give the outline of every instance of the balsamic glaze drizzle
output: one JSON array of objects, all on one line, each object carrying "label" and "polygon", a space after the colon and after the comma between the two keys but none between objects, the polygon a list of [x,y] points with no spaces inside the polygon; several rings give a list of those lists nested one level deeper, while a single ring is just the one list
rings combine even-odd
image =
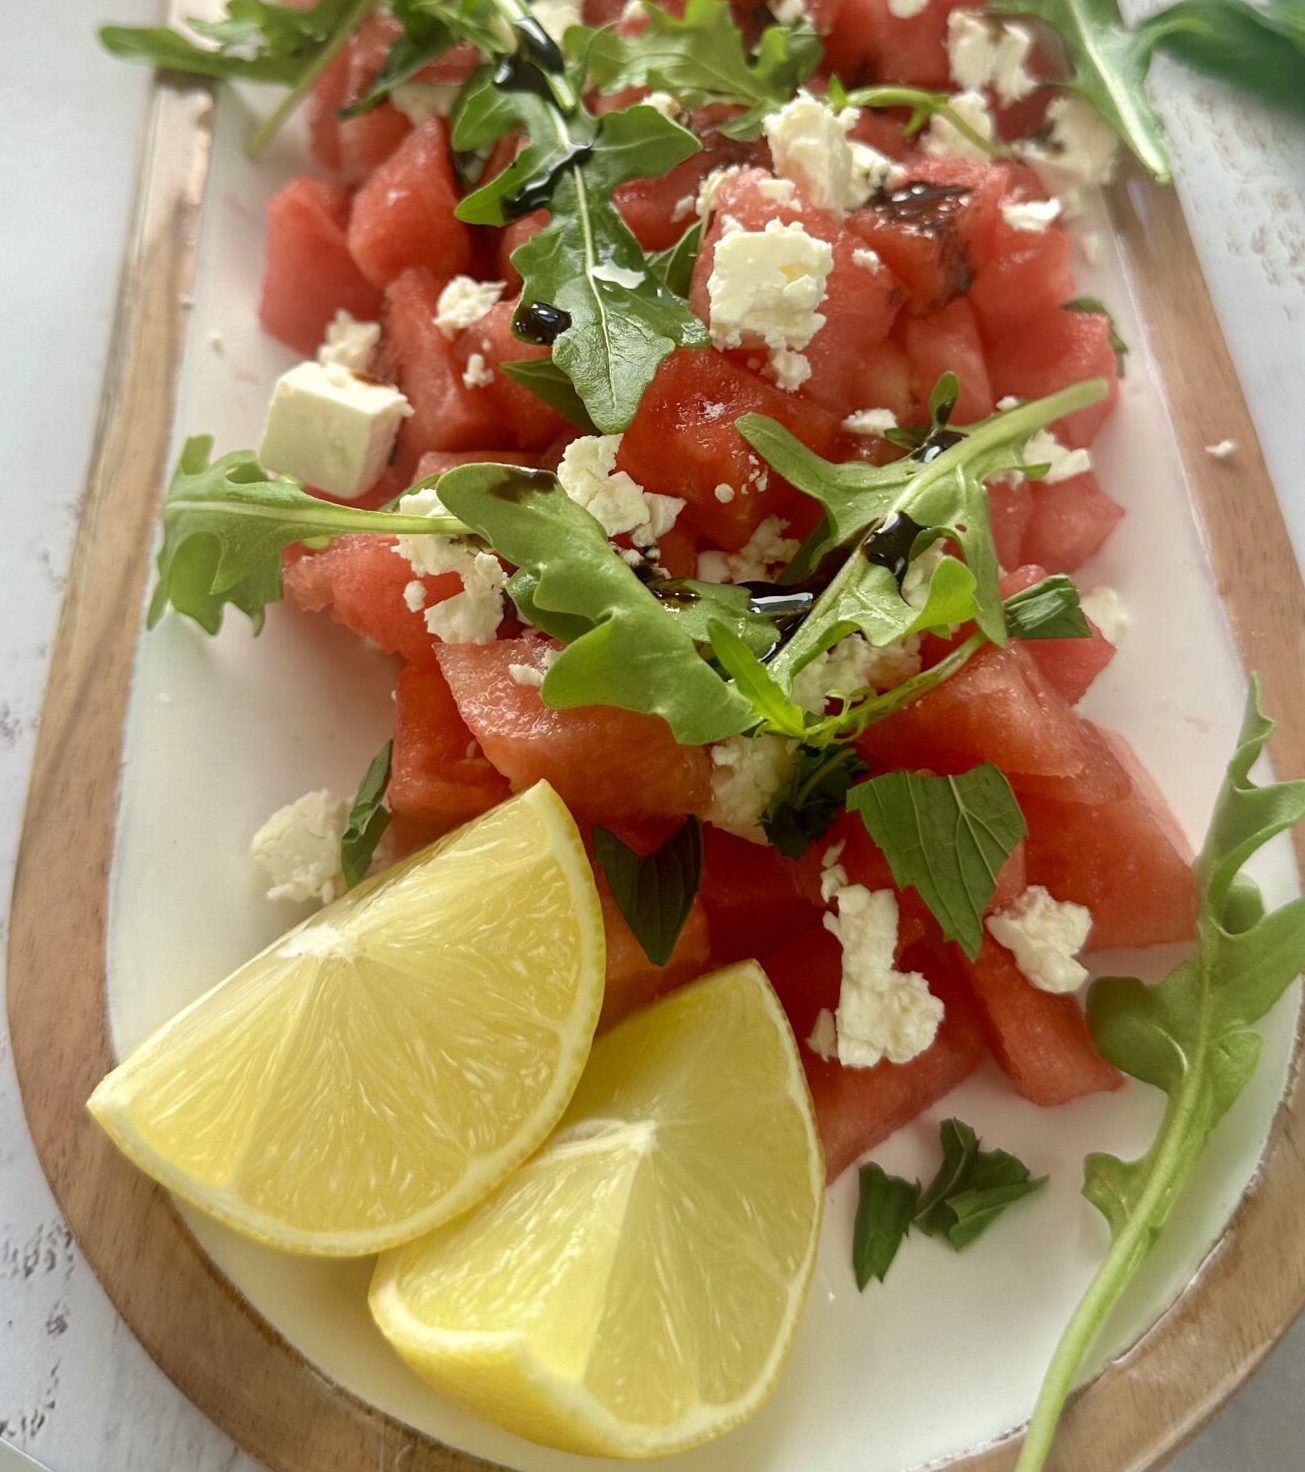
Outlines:
[{"label": "balsamic glaze drizzle", "polygon": [[860,552],[870,563],[884,568],[892,574],[900,591],[911,561],[911,552],[916,539],[925,528],[903,512],[899,511],[892,514],[871,530],[861,543]]},{"label": "balsamic glaze drizzle", "polygon": [[571,324],[571,315],[564,310],[550,303],[535,300],[519,306],[513,317],[512,328],[516,336],[527,342],[549,347]]}]

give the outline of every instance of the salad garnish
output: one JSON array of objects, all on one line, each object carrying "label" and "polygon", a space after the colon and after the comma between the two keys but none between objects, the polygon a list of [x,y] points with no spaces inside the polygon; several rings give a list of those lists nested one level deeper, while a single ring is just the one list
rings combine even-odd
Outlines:
[{"label": "salad garnish", "polygon": [[607,828],[596,824],[593,833],[595,859],[602,868],[617,905],[649,961],[660,967],[669,961],[701,886],[704,854],[701,821],[691,816],[663,843],[646,854],[640,854]]},{"label": "salad garnish", "polygon": [[356,792],[341,839],[341,871],[347,888],[352,888],[366,876],[382,839],[388,829],[391,815],[384,802],[391,775],[393,739],[385,743],[369,764]]}]

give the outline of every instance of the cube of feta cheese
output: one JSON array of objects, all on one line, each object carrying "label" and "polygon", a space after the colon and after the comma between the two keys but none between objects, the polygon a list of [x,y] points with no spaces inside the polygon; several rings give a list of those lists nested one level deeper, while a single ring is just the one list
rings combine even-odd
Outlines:
[{"label": "cube of feta cheese", "polygon": [[776,173],[796,184],[813,204],[822,209],[839,212],[845,208],[852,182],[853,158],[845,127],[833,108],[802,90],[788,103],[766,117],[764,125]]},{"label": "cube of feta cheese", "polygon": [[292,475],[313,487],[344,499],[356,499],[377,482],[389,459],[401,420],[413,412],[406,398],[393,386],[362,378],[336,363],[307,362],[299,364],[276,380],[258,457],[267,470]]},{"label": "cube of feta cheese", "polygon": [[753,737],[735,736],[712,746],[711,801],[705,818],[713,825],[753,842],[766,843],[765,837],[759,825],[774,795],[790,777],[796,760],[796,744],[773,734]]},{"label": "cube of feta cheese", "polygon": [[817,309],[826,297],[826,280],[834,264],[831,245],[808,234],[799,222],[783,223],[772,218],[762,231],[731,230],[718,240],[708,284],[711,336],[718,349],[761,343],[773,350],[802,350],[827,320]]},{"label": "cube of feta cheese", "polygon": [[359,321],[344,309],[339,309],[328,326],[325,339],[318,349],[317,358],[320,363],[337,365],[356,373],[365,372],[381,337],[380,323]]},{"label": "cube of feta cheese", "polygon": [[1076,991],[1088,977],[1088,971],[1074,958],[1086,942],[1092,925],[1091,912],[1084,906],[1068,901],[1057,900],[1042,886],[1030,886],[1010,906],[987,917],[986,927],[995,940],[1013,954],[1018,968],[1036,986],[1053,994]]},{"label": "cube of feta cheese", "polygon": [[343,798],[325,789],[311,791],[273,813],[254,835],[250,853],[271,881],[266,895],[271,900],[288,899],[299,903],[314,900],[328,904],[342,888],[340,845],[351,805]]},{"label": "cube of feta cheese", "polygon": [[451,339],[486,315],[498,302],[506,289],[506,281],[479,281],[467,275],[456,275],[444,287],[437,301],[434,323],[446,338]]}]

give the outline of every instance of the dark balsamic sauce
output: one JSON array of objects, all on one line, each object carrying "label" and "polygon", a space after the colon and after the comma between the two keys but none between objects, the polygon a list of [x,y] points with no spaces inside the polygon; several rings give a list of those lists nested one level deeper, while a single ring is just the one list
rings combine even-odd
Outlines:
[{"label": "dark balsamic sauce", "polygon": [[892,574],[900,591],[910,564],[912,549],[917,538],[925,528],[901,511],[892,514],[870,531],[861,544],[860,553],[870,563],[884,568]]},{"label": "dark balsamic sauce", "polygon": [[938,428],[931,432],[922,444],[909,457],[923,464],[930,463],[950,448],[964,439],[965,435],[957,431],[944,428]]},{"label": "dark balsamic sauce", "polygon": [[503,465],[501,480],[490,488],[490,493],[501,500],[518,502],[531,490],[550,490],[555,483],[555,478],[551,472],[533,468]]},{"label": "dark balsamic sauce", "polygon": [[894,222],[931,235],[942,229],[968,200],[971,191],[962,186],[916,182],[911,182],[895,190],[883,192],[872,201],[876,212]]},{"label": "dark balsamic sauce", "polygon": [[571,326],[570,314],[550,303],[535,300],[519,306],[513,317],[512,326],[515,335],[526,342],[543,346],[551,346],[557,338]]},{"label": "dark balsamic sauce", "polygon": [[558,45],[535,17],[524,17],[512,24],[518,39],[518,55],[523,57],[541,71],[559,74],[565,71],[565,59]]}]

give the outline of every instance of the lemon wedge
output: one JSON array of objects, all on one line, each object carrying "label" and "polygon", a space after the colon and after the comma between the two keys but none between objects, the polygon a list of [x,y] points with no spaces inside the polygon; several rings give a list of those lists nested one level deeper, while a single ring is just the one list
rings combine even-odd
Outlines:
[{"label": "lemon wedge", "polygon": [[334,902],[250,961],[152,1035],[98,1086],[88,1108],[127,1156],[168,1189],[244,1234],[281,1249],[315,1255],[362,1255],[412,1239],[474,1205],[538,1147],[560,1118],[584,1069],[602,1003],[605,948],[600,904],[577,827],[553,790],[543,782]]},{"label": "lemon wedge", "polygon": [[756,964],[745,962],[676,992],[602,1036],[560,1126],[542,1150],[470,1214],[381,1258],[369,1294],[373,1316],[386,1337],[420,1375],[487,1418],[529,1439],[577,1453],[635,1458],[672,1454],[720,1435],[756,1411],[772,1391],[791,1348],[813,1270],[824,1198],[824,1167],[811,1104],[792,1033],[764,974]]}]

